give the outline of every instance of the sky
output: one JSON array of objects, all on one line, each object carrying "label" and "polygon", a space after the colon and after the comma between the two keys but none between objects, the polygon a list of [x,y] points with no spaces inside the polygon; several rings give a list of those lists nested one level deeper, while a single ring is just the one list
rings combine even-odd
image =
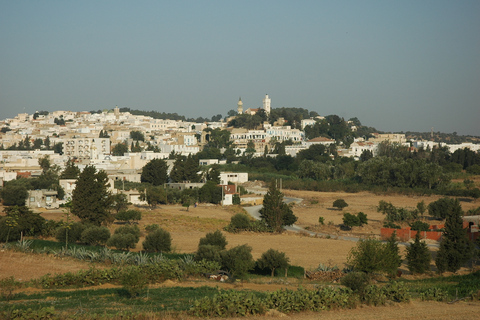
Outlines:
[{"label": "sky", "polygon": [[236,106],[240,96],[245,109],[261,107],[265,94],[269,94],[272,108],[289,107],[304,108],[324,116],[334,114],[349,119],[356,116],[364,124],[386,132],[415,131],[426,132],[430,131],[480,136],[480,1],[445,0],[359,1],[286,1],[280,0],[208,1],[150,1],[144,0],[134,1],[112,0],[52,1],[0,0],[0,119],[11,118],[22,112],[66,110],[87,111],[118,107],[180,114],[190,118],[225,115]]}]

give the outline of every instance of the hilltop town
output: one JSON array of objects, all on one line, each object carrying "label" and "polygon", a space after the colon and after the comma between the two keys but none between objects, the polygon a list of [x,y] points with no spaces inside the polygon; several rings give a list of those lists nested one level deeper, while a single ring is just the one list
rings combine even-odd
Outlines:
[{"label": "hilltop town", "polygon": [[[207,157],[209,152],[201,153],[223,132],[223,144],[219,138],[214,145],[222,152],[214,159],[199,159],[203,165],[219,163],[235,162],[241,156],[247,154],[251,157],[274,157],[279,153],[294,157],[300,152],[314,145],[322,145],[328,148],[328,156],[332,158],[344,157],[359,160],[363,153],[377,156],[381,143],[389,143],[407,147],[412,152],[419,149],[431,150],[435,147],[447,148],[450,153],[466,148],[476,152],[480,149],[480,144],[469,143],[451,144],[426,140],[407,139],[405,134],[393,133],[359,132],[360,123],[357,118],[347,121],[336,116],[329,116],[329,121],[315,112],[309,112],[309,117],[296,115],[290,119],[278,116],[272,121],[270,116],[276,109],[272,109],[270,96],[266,95],[261,108],[244,108],[241,97],[238,102],[236,111],[231,110],[225,119],[220,116],[212,117],[214,121],[195,122],[182,120],[160,119],[145,115],[135,115],[128,111],[122,112],[120,108],[95,112],[54,111],[50,112],[43,111],[32,114],[22,113],[13,118],[0,121],[1,132],[0,137],[0,179],[2,183],[15,179],[20,176],[38,176],[42,171],[38,160],[47,155],[52,164],[63,170],[71,158],[80,169],[92,164],[99,170],[105,170],[112,180],[139,182],[142,168],[152,159],[174,159],[173,155],[189,156],[199,154]],[[315,124],[323,123],[333,128],[335,120],[344,132],[334,137],[336,133],[315,131]],[[72,187],[67,183],[62,185],[69,195]],[[169,161],[169,167],[173,166],[173,160]]]}]

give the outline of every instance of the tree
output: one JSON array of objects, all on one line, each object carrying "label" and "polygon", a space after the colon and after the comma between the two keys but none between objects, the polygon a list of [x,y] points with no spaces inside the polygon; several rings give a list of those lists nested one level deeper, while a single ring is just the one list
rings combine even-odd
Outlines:
[{"label": "tree", "polygon": [[115,217],[116,219],[127,223],[138,222],[142,217],[141,212],[137,210],[132,210],[134,209],[130,210],[122,210],[115,215]]},{"label": "tree", "polygon": [[122,156],[126,153],[128,153],[128,147],[126,143],[119,143],[115,145],[111,150],[112,155],[117,156]]},{"label": "tree", "polygon": [[339,210],[343,210],[343,208],[348,207],[348,205],[344,199],[338,199],[333,202],[333,207],[339,209]]},{"label": "tree", "polygon": [[284,252],[280,252],[274,249],[270,249],[263,253],[262,252],[261,258],[257,260],[257,264],[259,268],[264,269],[271,269],[271,276],[274,278],[275,270],[279,268],[284,268],[286,269],[289,265],[289,259]]},{"label": "tree", "polygon": [[241,278],[245,277],[249,270],[253,269],[255,264],[251,253],[252,249],[249,245],[244,244],[244,245],[237,246],[229,250],[225,250],[220,252],[221,259],[222,263],[222,267],[228,270],[232,274]]},{"label": "tree", "polygon": [[139,131],[131,131],[130,134],[130,138],[135,141],[145,141],[145,138],[143,133]]},{"label": "tree", "polygon": [[74,161],[72,160],[74,159],[69,159],[66,164],[65,168],[60,175],[60,179],[77,179],[80,173],[80,169],[76,166]]},{"label": "tree", "polygon": [[361,226],[368,223],[367,218],[367,216],[362,212],[360,212],[356,215],[348,213],[344,213],[343,218],[343,222],[344,226],[350,229],[355,226]]},{"label": "tree", "polygon": [[438,272],[442,273],[446,271],[455,272],[461,268],[472,256],[473,252],[473,243],[468,239],[466,231],[463,227],[463,219],[462,221],[463,212],[459,203],[459,202],[456,198],[452,207],[446,218],[445,229],[440,242],[440,247],[435,262]]},{"label": "tree", "polygon": [[151,186],[146,188],[146,190],[142,198],[142,200],[146,200],[149,205],[153,207],[155,207],[159,204],[166,204],[167,202],[167,196],[166,192],[164,188],[160,186]]},{"label": "tree", "polygon": [[25,236],[33,236],[41,234],[45,227],[45,219],[39,213],[35,213],[25,206],[12,206],[10,207],[5,207],[4,210],[6,216],[0,219],[0,241],[13,240],[19,240],[22,234]]},{"label": "tree", "polygon": [[199,244],[199,246],[206,245],[211,245],[216,246],[221,250],[225,249],[225,248],[228,243],[225,236],[218,230],[214,232],[207,233],[205,237],[200,239]]},{"label": "tree", "polygon": [[85,222],[88,222],[97,225],[111,221],[113,217],[110,215],[109,211],[111,207],[112,199],[110,192],[108,189],[108,177],[105,171],[102,170],[97,172],[95,166],[86,166],[76,181],[76,186],[72,194],[72,207],[71,212]]},{"label": "tree", "polygon": [[400,256],[397,239],[396,238],[396,232],[394,231],[391,236],[387,240],[384,250],[384,270],[391,276],[396,276],[397,271],[401,264],[402,260]]},{"label": "tree", "polygon": [[200,170],[198,162],[190,155],[185,159],[181,158],[183,157],[178,157],[175,162],[173,167],[170,173],[170,179],[174,182],[186,182],[184,181],[196,182],[200,181],[200,176],[198,173]]},{"label": "tree", "polygon": [[94,225],[87,227],[81,234],[81,239],[80,237],[81,242],[86,244],[89,245],[95,246],[100,245],[105,245],[108,240],[110,237],[110,232],[108,228],[103,226],[95,226]]},{"label": "tree", "polygon": [[169,232],[160,228],[148,234],[142,244],[144,250],[150,252],[171,252],[171,236]]},{"label": "tree", "polygon": [[107,240],[107,246],[111,246],[115,247],[120,250],[134,249],[139,240],[140,236],[140,231],[137,225],[129,226],[131,225],[125,225],[127,226],[122,226],[118,228],[114,231],[114,235]]},{"label": "tree", "polygon": [[127,199],[127,195],[122,193],[119,193],[112,195],[112,209],[118,214],[120,211],[125,210],[129,207],[128,206],[129,203]]},{"label": "tree", "polygon": [[424,200],[420,201],[422,202],[418,202],[416,207],[422,218],[423,218],[424,214],[427,209],[427,205],[426,207]]},{"label": "tree", "polygon": [[355,270],[370,274],[375,272],[386,271],[385,264],[386,255],[385,254],[385,245],[379,241],[371,238],[366,239],[361,239],[354,248],[351,249],[348,255],[347,260],[347,265]]},{"label": "tree", "polygon": [[414,241],[411,245],[406,248],[407,252],[406,257],[407,262],[409,271],[413,273],[424,273],[430,269],[431,256],[425,241],[420,241],[420,232],[417,232]]},{"label": "tree", "polygon": [[428,212],[430,216],[435,217],[442,219],[444,219],[448,216],[450,212],[451,212],[457,209],[455,208],[458,203],[458,201],[451,198],[445,197],[433,202],[431,202],[428,206]]},{"label": "tree", "polygon": [[8,206],[25,206],[25,201],[28,196],[28,192],[25,186],[26,185],[8,183],[0,192],[0,194],[3,201],[3,205]]},{"label": "tree", "polygon": [[297,217],[293,213],[292,209],[285,203],[283,201],[283,195],[277,188],[275,182],[271,182],[269,189],[263,200],[263,206],[260,212],[260,217],[273,231],[278,233],[282,232],[284,226],[291,226],[297,221]]},{"label": "tree", "polygon": [[159,186],[162,185],[168,181],[168,176],[167,172],[168,170],[168,166],[165,160],[161,159],[151,159],[142,169],[141,178],[141,182],[149,183],[155,186]]}]

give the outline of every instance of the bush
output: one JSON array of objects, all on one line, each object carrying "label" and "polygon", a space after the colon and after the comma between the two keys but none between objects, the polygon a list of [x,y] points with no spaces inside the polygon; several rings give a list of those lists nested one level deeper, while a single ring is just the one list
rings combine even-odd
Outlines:
[{"label": "bush", "polygon": [[385,260],[389,258],[389,256],[386,252],[386,245],[382,244],[381,242],[371,238],[367,239],[363,239],[357,242],[357,245],[351,249],[347,258],[347,263],[349,267],[356,271],[360,271],[366,273],[372,273],[381,271],[388,272],[387,268],[388,264]]},{"label": "bush", "polygon": [[107,246],[116,248],[122,250],[134,249],[139,240],[140,236],[140,231],[137,225],[125,225],[127,226],[122,226],[118,228],[114,231],[114,235],[110,237],[110,238],[107,242]]},{"label": "bush", "polygon": [[214,232],[207,233],[205,237],[200,239],[199,244],[199,246],[205,245],[209,245],[218,246],[221,250],[225,249],[225,248],[227,244],[226,237],[218,230]]},{"label": "bush", "polygon": [[138,241],[134,235],[130,233],[116,233],[110,237],[107,242],[107,246],[116,248],[119,250],[124,250],[133,249],[135,248]]},{"label": "bush", "polygon": [[171,236],[169,232],[165,230],[160,228],[160,229],[154,231],[148,234],[142,244],[144,250],[150,252],[171,252]]},{"label": "bush", "polygon": [[353,291],[362,294],[364,293],[366,289],[370,282],[370,278],[366,273],[362,272],[350,272],[341,278],[341,284],[349,288]]},{"label": "bush", "polygon": [[257,260],[257,264],[260,269],[271,269],[271,276],[273,277],[276,269],[285,268],[289,267],[289,259],[284,252],[280,252],[274,249],[270,249],[262,254],[261,258]]},{"label": "bush", "polygon": [[324,225],[324,217],[319,217],[318,221],[320,225]]},{"label": "bush", "polygon": [[134,222],[140,221],[142,216],[140,211],[136,210],[122,210],[116,214],[115,217],[118,220],[129,223]]},{"label": "bush", "polygon": [[410,224],[411,230],[420,231],[429,231],[430,224],[420,221],[416,221]]},{"label": "bush", "polygon": [[246,276],[249,270],[253,269],[255,264],[251,253],[252,249],[249,245],[244,244],[244,245],[237,246],[229,250],[222,251],[220,254],[222,263],[222,267],[226,268],[229,272],[236,276],[241,278]]},{"label": "bush", "polygon": [[220,250],[218,246],[210,245],[200,245],[198,248],[197,252],[195,253],[194,260],[197,261],[201,261],[203,260],[208,261],[212,261],[221,263],[221,261]]},{"label": "bush", "polygon": [[388,221],[389,222],[384,222],[383,227],[386,228],[401,229],[401,226],[397,225],[392,222]]},{"label": "bush", "polygon": [[67,226],[63,226],[57,229],[56,232],[55,237],[57,241],[62,242],[66,242],[67,231],[68,229],[68,242],[71,243],[79,242],[81,239],[82,232],[86,229],[86,225],[82,223],[78,222],[77,222],[70,225],[70,228],[67,229]]},{"label": "bush", "polygon": [[355,215],[348,213],[344,213],[343,219],[343,223],[346,227],[350,229],[354,226],[361,226],[368,223],[367,216],[362,212],[360,212],[356,215]]},{"label": "bush", "polygon": [[239,213],[232,216],[230,224],[231,229],[237,231],[245,230],[249,230],[250,229],[251,221],[250,217],[243,213]]},{"label": "bush", "polygon": [[159,229],[160,228],[158,224],[150,224],[145,226],[145,231],[148,233],[150,233]]},{"label": "bush", "polygon": [[135,238],[136,243],[138,243],[140,236],[140,230],[138,226],[136,225],[126,225],[118,228],[114,231],[114,234],[132,234]]},{"label": "bush", "polygon": [[105,245],[108,240],[110,237],[110,232],[108,228],[104,227],[94,226],[90,226],[85,229],[81,234],[81,242],[90,245],[94,246],[99,245]]},{"label": "bush", "polygon": [[344,210],[342,209],[348,206],[348,205],[345,201],[344,199],[338,199],[333,202],[333,207],[335,208],[339,208],[337,209]]},{"label": "bush", "polygon": [[141,269],[137,267],[128,267],[123,270],[121,277],[121,283],[130,296],[130,297],[134,298],[141,294],[147,285],[147,279]]}]

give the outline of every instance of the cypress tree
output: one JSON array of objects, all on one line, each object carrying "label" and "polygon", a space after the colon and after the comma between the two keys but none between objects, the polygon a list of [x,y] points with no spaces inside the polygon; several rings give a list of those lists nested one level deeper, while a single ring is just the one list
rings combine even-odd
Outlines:
[{"label": "cypress tree", "polygon": [[414,242],[410,246],[406,248],[407,252],[406,259],[407,259],[408,269],[413,273],[424,273],[429,270],[430,266],[431,256],[425,241],[420,241],[420,232],[417,232]]},{"label": "cypress tree", "polygon": [[72,194],[72,207],[71,212],[82,220],[82,221],[91,223],[95,225],[99,225],[113,219],[109,212],[112,202],[112,198],[110,193],[108,190],[108,178],[105,171],[101,171],[97,172],[95,166],[87,166],[79,176],[76,182],[76,186]]},{"label": "cypress tree", "polygon": [[283,194],[277,188],[275,182],[272,182],[267,193],[264,197],[263,202],[263,207],[260,211],[260,215],[262,219],[266,224],[276,232],[280,232],[283,230],[283,226],[288,226],[292,225],[297,221],[297,217],[293,213],[291,209],[287,204],[283,202]]},{"label": "cypress tree", "polygon": [[459,203],[458,199],[455,199],[451,212],[450,210],[446,218],[445,229],[440,244],[440,248],[437,254],[435,261],[436,266],[439,273],[442,273],[446,271],[455,272],[459,270],[471,257],[473,252],[473,243],[468,239],[466,231],[463,227],[463,219],[462,221],[463,212]]},{"label": "cypress tree", "polygon": [[388,239],[385,246],[384,255],[384,270],[391,276],[395,276],[399,267],[400,267],[402,260],[399,251],[398,244],[396,238],[396,232],[394,232]]}]

